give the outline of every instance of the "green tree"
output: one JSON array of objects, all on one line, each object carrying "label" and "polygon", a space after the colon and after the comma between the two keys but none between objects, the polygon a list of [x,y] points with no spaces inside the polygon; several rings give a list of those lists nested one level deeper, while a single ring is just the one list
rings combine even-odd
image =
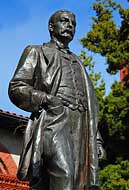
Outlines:
[{"label": "green tree", "polygon": [[[99,117],[99,129],[102,135],[104,141],[104,145],[106,152],[106,159],[100,162],[100,190],[129,190],[129,141],[129,89],[128,77],[125,83],[115,81],[112,85],[110,93],[107,95],[105,95],[105,82],[102,80],[101,73],[94,73],[94,65],[92,57],[88,57],[84,51],[82,51],[81,58],[83,59],[95,87],[97,96],[99,101],[100,108]],[[114,74],[125,65],[129,69],[129,55],[128,51],[129,45],[129,41],[128,37],[129,33],[129,8],[124,8],[119,4],[112,0],[96,0],[96,3],[93,4],[93,8],[96,12],[96,16],[91,19],[93,19],[92,28],[90,32],[83,38],[81,40],[83,47],[93,52],[98,53],[106,57],[108,66],[107,71],[112,74]],[[118,18],[122,22],[118,24],[115,22],[114,13],[117,14]]]},{"label": "green tree", "polygon": [[114,163],[119,159],[123,160],[129,158],[129,143],[128,139],[129,135],[129,89],[124,87],[123,83],[115,81],[112,85],[110,93],[107,96],[105,93],[105,82],[102,78],[101,73],[97,73],[94,71],[94,67],[95,63],[93,60],[92,56],[87,56],[86,52],[83,50],[81,54],[81,58],[85,65],[91,79],[94,85],[99,103],[100,110],[99,113],[99,129],[101,133],[104,140],[106,152],[107,152],[107,160],[106,164],[113,163]]},{"label": "green tree", "polygon": [[103,170],[100,171],[100,190],[128,190],[129,188],[129,163],[126,159],[126,161],[122,161],[119,163],[115,165],[110,165],[106,166]]},{"label": "green tree", "polygon": [[100,190],[129,190],[129,162],[125,159],[129,159],[129,140],[128,142],[129,136],[129,89],[124,87],[123,83],[115,81],[112,85],[111,92],[107,95],[105,95],[105,82],[102,80],[101,73],[95,73],[94,68],[95,63],[93,61],[92,56],[87,56],[86,52],[83,50],[81,54],[81,58],[83,61],[88,71],[90,77],[93,82],[99,102],[100,107],[99,118],[99,129],[102,135],[104,142],[104,146],[107,154],[105,159],[100,162]]},{"label": "green tree", "polygon": [[107,159],[109,163],[114,163],[119,159],[124,160],[129,158],[129,140],[128,142],[129,134],[129,89],[123,87],[125,86],[120,82],[115,81],[112,86],[109,95],[105,96],[103,102],[104,102],[102,107],[101,108],[99,118],[99,127],[101,131],[103,137],[105,141],[107,154]]},{"label": "green tree", "polygon": [[[93,4],[93,10],[94,10],[96,14],[92,19],[93,23],[92,24],[91,31],[88,32],[85,37],[82,38],[81,41],[84,48],[88,48],[89,50],[94,52],[96,53],[100,53],[101,55],[106,57],[108,66],[107,71],[112,74],[115,74],[118,70],[124,66],[123,62],[126,63],[126,66],[129,67],[127,63],[129,63],[129,55],[128,51],[129,47],[129,38],[128,40],[129,32],[129,8],[125,9],[119,4],[112,0],[96,0],[96,3]],[[114,16],[114,12],[116,16],[117,14],[117,20],[120,20],[119,27],[115,21]]]}]

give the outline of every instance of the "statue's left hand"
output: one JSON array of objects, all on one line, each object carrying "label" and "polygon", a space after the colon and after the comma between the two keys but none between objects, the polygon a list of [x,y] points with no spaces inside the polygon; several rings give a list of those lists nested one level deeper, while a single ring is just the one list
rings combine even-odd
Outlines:
[{"label": "statue's left hand", "polygon": [[105,157],[105,151],[102,145],[103,144],[97,144],[98,157],[100,161],[102,159]]}]

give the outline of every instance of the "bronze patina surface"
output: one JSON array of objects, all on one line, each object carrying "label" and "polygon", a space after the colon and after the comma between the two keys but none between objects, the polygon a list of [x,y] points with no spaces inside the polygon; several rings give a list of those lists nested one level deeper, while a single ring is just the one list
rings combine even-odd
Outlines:
[{"label": "bronze patina surface", "polygon": [[72,40],[74,36],[76,25],[75,15],[69,11],[65,10],[61,10],[54,13],[49,20],[49,30],[51,38],[51,41],[42,45],[31,45],[25,48],[13,77],[9,85],[9,97],[14,104],[20,108],[31,113],[31,115],[25,133],[23,151],[21,155],[17,176],[21,180],[29,180],[31,188],[37,190],[71,190],[98,189],[98,150],[100,157],[103,155],[102,140],[97,129],[98,117],[98,104],[93,86],[81,60],[68,48],[68,45]]}]

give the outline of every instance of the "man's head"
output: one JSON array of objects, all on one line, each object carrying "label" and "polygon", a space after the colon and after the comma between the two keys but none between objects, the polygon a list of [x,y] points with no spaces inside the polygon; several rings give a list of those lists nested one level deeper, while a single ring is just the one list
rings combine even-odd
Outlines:
[{"label": "man's head", "polygon": [[75,33],[76,23],[75,15],[71,12],[66,10],[60,10],[56,12],[50,17],[48,26],[49,28],[50,35],[52,39],[55,38],[59,41],[65,44],[68,44],[73,38]]}]

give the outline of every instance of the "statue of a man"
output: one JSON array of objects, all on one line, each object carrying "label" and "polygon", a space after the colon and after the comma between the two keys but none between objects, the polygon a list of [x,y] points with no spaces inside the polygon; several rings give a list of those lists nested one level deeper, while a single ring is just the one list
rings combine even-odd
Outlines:
[{"label": "statue of a man", "polygon": [[42,45],[33,46],[29,46],[24,50],[14,75],[9,86],[9,95],[12,102],[20,108],[26,111],[32,112],[25,133],[23,151],[21,155],[17,176],[21,180],[29,180],[31,189],[40,190],[71,190],[98,189],[98,151],[100,156],[103,156],[102,141],[97,129],[98,105],[94,90],[92,84],[82,63],[78,56],[70,51],[68,45],[74,36],[76,25],[75,15],[71,12],[66,10],[59,10],[50,17],[48,26],[51,38],[51,41]]}]

